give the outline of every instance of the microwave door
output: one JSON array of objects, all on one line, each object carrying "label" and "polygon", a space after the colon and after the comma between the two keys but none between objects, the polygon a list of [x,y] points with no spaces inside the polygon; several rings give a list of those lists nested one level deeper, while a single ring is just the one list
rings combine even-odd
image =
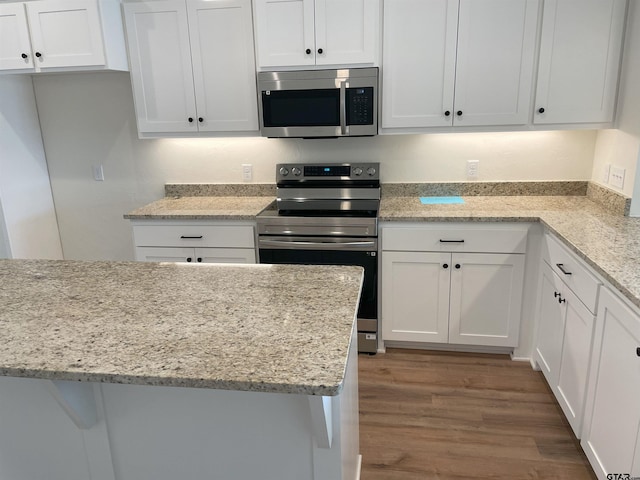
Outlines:
[{"label": "microwave door", "polygon": [[298,89],[267,90],[261,92],[261,119],[263,135],[274,137],[313,137],[322,136],[331,137],[340,136],[342,131],[343,117],[346,123],[346,114],[342,106],[346,101],[339,88],[312,89],[308,90]]}]

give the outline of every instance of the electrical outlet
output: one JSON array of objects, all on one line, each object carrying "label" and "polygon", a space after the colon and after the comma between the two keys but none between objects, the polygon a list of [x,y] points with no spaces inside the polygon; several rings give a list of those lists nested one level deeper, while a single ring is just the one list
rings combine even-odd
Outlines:
[{"label": "electrical outlet", "polygon": [[242,178],[244,182],[248,182],[252,181],[252,165],[250,164],[242,164]]},{"label": "electrical outlet", "polygon": [[466,173],[468,178],[478,178],[479,164],[479,160],[468,160],[467,163]]},{"label": "electrical outlet", "polygon": [[608,184],[610,176],[611,164],[608,163],[604,165],[602,172],[602,181],[604,184]]},{"label": "electrical outlet", "polygon": [[94,165],[93,168],[93,176],[95,181],[104,181],[104,175],[103,166],[101,165]]},{"label": "electrical outlet", "polygon": [[610,185],[617,188],[622,189],[624,185],[625,169],[620,167],[612,166],[610,173]]}]

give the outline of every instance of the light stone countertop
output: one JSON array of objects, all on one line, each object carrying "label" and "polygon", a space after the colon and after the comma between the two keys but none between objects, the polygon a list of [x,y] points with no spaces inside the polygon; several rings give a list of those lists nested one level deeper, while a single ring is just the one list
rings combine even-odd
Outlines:
[{"label": "light stone countertop", "polygon": [[0,375],[48,379],[288,393],[311,395],[338,395],[342,386],[350,345],[363,275],[360,267],[269,265],[235,265],[31,260],[0,260]]},{"label": "light stone countertop", "polygon": [[190,196],[186,197],[166,197],[127,213],[124,218],[132,220],[147,219],[167,219],[171,220],[186,219],[201,219],[238,220],[255,220],[256,215],[266,208],[276,199],[272,196]]},{"label": "light stone countertop", "polygon": [[380,221],[434,221],[456,222],[460,221],[491,222],[541,222],[579,256],[634,304],[640,308],[640,219],[611,214],[596,203],[583,196],[464,196],[465,204],[439,205],[422,205],[417,196],[407,197],[383,197],[380,209]]}]

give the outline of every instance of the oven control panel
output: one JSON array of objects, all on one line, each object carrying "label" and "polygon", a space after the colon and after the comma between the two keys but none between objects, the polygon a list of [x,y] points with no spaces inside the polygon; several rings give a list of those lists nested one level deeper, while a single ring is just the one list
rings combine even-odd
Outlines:
[{"label": "oven control panel", "polygon": [[323,181],[347,180],[354,181],[379,181],[379,163],[328,163],[324,164],[278,164],[276,167],[276,183],[285,182],[308,181],[312,180]]}]

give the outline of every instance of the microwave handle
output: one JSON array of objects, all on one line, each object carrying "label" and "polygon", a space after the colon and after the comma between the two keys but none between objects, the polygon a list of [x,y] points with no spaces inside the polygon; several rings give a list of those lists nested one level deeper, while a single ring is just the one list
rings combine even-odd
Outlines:
[{"label": "microwave handle", "polygon": [[340,117],[341,135],[348,135],[348,128],[346,124],[346,89],[348,85],[346,81],[340,81]]}]

